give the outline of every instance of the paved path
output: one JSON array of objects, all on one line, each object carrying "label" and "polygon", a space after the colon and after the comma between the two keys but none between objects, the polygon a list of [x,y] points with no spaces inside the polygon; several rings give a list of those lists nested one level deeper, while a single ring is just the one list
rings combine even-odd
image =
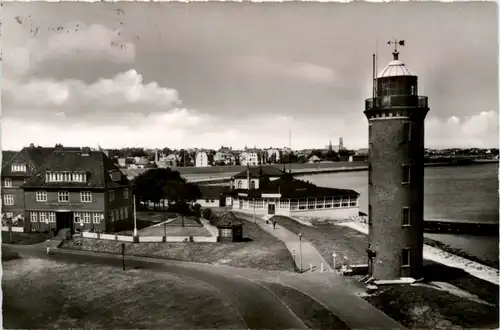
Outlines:
[{"label": "paved path", "polygon": [[[321,264],[323,264],[324,271],[332,272],[332,269],[312,244],[303,238],[301,243],[298,236],[298,235],[277,224],[275,229],[273,229],[272,222],[266,223],[265,220],[256,216],[256,222],[263,230],[284,242],[287,248],[293,256],[295,253],[295,263],[298,269],[302,269],[302,271],[311,272],[310,265],[313,265],[313,272],[319,272],[321,269]],[[234,214],[243,219],[253,222],[253,215],[233,211]]]},{"label": "paved path", "polygon": [[[308,295],[328,308],[352,329],[406,329],[361,298],[349,291],[344,278],[333,273],[314,273],[307,276],[290,272],[269,271],[225,266],[183,262],[151,258],[126,256],[126,268],[138,267],[155,271],[163,271],[200,280],[216,288],[229,298],[250,329],[295,329],[306,328],[303,323],[282,301],[258,283],[265,282],[272,282],[291,287]],[[17,252],[22,256],[36,257],[66,262],[89,263],[121,267],[122,259],[120,255],[60,249],[54,249],[47,255],[42,244],[32,246],[10,245],[4,244],[12,250]]]}]

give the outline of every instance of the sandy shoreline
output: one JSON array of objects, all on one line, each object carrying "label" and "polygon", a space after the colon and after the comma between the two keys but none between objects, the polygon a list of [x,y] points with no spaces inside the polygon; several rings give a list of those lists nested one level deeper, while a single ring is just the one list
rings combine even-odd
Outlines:
[{"label": "sandy shoreline", "polygon": [[[499,270],[461,257],[431,246],[424,244],[424,259],[431,260],[443,264],[447,266],[461,269],[473,276],[487,281],[494,284],[499,285],[499,280],[500,272]],[[336,224],[339,225],[346,226],[368,235],[368,226],[369,225],[357,222],[340,222]]]}]

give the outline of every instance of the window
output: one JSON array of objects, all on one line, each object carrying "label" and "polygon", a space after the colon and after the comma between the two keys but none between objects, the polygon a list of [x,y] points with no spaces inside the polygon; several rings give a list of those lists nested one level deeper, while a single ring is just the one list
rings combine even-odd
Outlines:
[{"label": "window", "polygon": [[339,197],[334,197],[334,202],[333,200],[334,204],[333,207],[340,207],[341,205],[341,198]]},{"label": "window", "polygon": [[404,248],[402,251],[402,260],[401,265],[402,267],[406,267],[410,266],[410,258],[411,254],[410,252],[410,248]]},{"label": "window", "polygon": [[92,193],[89,191],[82,191],[81,194],[81,202],[85,203],[89,203],[92,202]]},{"label": "window", "polygon": [[372,211],[372,207],[370,204],[368,207],[368,224],[371,225],[372,223],[372,217],[373,219]]},{"label": "window", "polygon": [[238,181],[237,185],[237,189],[242,189],[242,181],[240,181],[242,180]]},{"label": "window", "polygon": [[120,217],[120,213],[118,209],[115,209],[114,212],[114,216],[115,220],[121,220]]},{"label": "window", "polygon": [[409,226],[411,225],[410,214],[410,208],[408,207],[403,207],[402,212],[402,225],[405,226]]},{"label": "window", "polygon": [[405,142],[406,143],[411,141],[411,123],[403,123],[403,142]]},{"label": "window", "polygon": [[48,212],[48,222],[51,223],[55,223],[56,221],[56,216],[55,212]]},{"label": "window", "polygon": [[349,200],[349,206],[352,207],[356,207],[358,204],[358,197],[354,196],[351,196]]},{"label": "window", "polygon": [[12,195],[4,195],[4,205],[14,205],[14,196]]},{"label": "window", "polygon": [[19,165],[12,165],[11,168],[12,172],[26,172],[26,165],[21,165],[17,164]]},{"label": "window", "polygon": [[100,220],[101,216],[100,213],[93,213],[93,223],[96,224],[100,224]]},{"label": "window", "polygon": [[230,238],[232,235],[231,229],[221,229],[221,237],[228,238]]},{"label": "window", "polygon": [[109,201],[111,202],[115,200],[115,192],[114,190],[110,190],[109,193]]},{"label": "window", "polygon": [[4,179],[4,187],[12,187],[12,180],[10,179],[6,179],[8,178]]},{"label": "window", "polygon": [[410,165],[403,165],[402,168],[403,173],[402,174],[402,184],[409,184],[410,182]]},{"label": "window", "polygon": [[46,172],[46,181],[49,182],[86,182],[86,173],[82,172],[78,173],[68,172]]},{"label": "window", "polygon": [[59,192],[58,193],[58,201],[61,202],[69,202],[69,192],[65,191],[61,191]]},{"label": "window", "polygon": [[253,179],[250,183],[250,189],[255,189],[255,182]]},{"label": "window", "polygon": [[48,222],[47,219],[47,213],[45,212],[40,212],[39,216],[41,224],[42,223],[46,223]]},{"label": "window", "polygon": [[129,189],[127,188],[126,187],[123,191],[123,197],[124,199],[128,199],[129,195]]},{"label": "window", "polygon": [[333,198],[332,197],[328,197],[326,198],[325,199],[325,208],[332,208],[333,200]]},{"label": "window", "polygon": [[210,202],[211,203],[215,203],[215,200],[211,199]]},{"label": "window", "polygon": [[307,203],[308,207],[308,209],[315,209],[316,205],[316,200],[314,199],[308,199]]},{"label": "window", "polygon": [[411,87],[410,85],[410,94],[412,95],[416,95],[416,86],[412,85]]},{"label": "window", "polygon": [[45,191],[37,191],[36,194],[36,201],[39,202],[46,202],[47,200],[47,192]]},{"label": "window", "polygon": [[110,217],[112,222],[116,221],[115,220],[115,213],[112,211],[110,211]]},{"label": "window", "polygon": [[83,213],[83,222],[89,224],[91,223],[91,213],[85,212],[87,213]]},{"label": "window", "polygon": [[124,219],[124,208],[122,208],[118,211],[120,211],[120,219]]},{"label": "window", "polygon": [[125,219],[128,219],[128,207],[125,207],[124,210]]},{"label": "window", "polygon": [[37,222],[37,213],[35,212],[31,212],[30,215],[30,221],[33,222]]},{"label": "window", "polygon": [[369,185],[372,185],[372,166],[370,162],[368,165],[368,181]]},{"label": "window", "polygon": [[342,200],[341,206],[344,207],[348,207],[349,205],[349,198],[348,196],[344,196],[343,195]]}]

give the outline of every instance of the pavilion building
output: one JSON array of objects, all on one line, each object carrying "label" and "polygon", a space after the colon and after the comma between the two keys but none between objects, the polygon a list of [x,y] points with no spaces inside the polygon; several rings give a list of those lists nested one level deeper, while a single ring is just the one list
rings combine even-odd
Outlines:
[{"label": "pavilion building", "polygon": [[250,167],[246,170],[234,176],[231,181],[232,190],[230,194],[232,198],[232,210],[261,215],[275,215],[319,217],[335,220],[340,220],[359,215],[359,193],[353,190],[322,187],[300,180],[294,179],[292,175],[284,172],[275,167]]}]

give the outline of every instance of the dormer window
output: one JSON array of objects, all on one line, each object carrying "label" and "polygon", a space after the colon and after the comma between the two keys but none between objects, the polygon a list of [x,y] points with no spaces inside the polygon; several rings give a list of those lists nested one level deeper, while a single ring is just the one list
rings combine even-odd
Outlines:
[{"label": "dormer window", "polygon": [[76,182],[83,183],[87,182],[87,174],[84,172],[74,172],[62,171],[60,172],[46,172],[46,182]]},{"label": "dormer window", "polygon": [[11,171],[14,172],[26,172],[26,165],[22,164],[15,164],[17,165],[12,165],[11,167]]}]

